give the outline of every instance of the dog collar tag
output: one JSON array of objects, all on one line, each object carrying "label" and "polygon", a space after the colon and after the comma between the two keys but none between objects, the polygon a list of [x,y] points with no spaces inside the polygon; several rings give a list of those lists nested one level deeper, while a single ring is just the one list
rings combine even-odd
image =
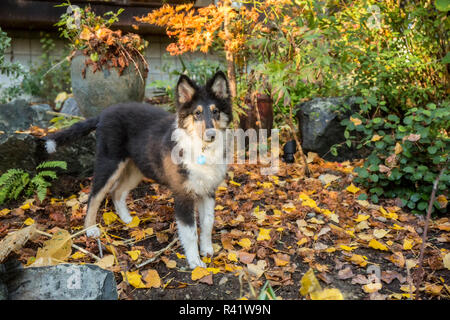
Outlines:
[{"label": "dog collar tag", "polygon": [[199,157],[198,155],[197,162],[198,164],[202,165],[206,163],[206,157],[204,155],[200,155]]}]

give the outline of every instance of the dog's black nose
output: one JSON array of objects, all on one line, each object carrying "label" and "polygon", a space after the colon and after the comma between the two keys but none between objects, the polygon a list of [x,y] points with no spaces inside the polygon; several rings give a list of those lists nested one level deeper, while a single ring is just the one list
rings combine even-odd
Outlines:
[{"label": "dog's black nose", "polygon": [[205,133],[206,140],[211,142],[214,141],[216,134],[216,133],[215,129],[207,129]]}]

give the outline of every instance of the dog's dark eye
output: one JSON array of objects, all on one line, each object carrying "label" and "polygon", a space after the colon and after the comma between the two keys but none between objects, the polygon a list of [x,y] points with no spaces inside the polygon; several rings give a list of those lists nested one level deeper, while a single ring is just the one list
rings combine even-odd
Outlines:
[{"label": "dog's dark eye", "polygon": [[213,114],[217,114],[218,112],[217,108],[216,110],[215,108],[213,111]]},{"label": "dog's dark eye", "polygon": [[195,114],[196,116],[200,116],[201,114],[201,112],[200,111],[196,111]]}]

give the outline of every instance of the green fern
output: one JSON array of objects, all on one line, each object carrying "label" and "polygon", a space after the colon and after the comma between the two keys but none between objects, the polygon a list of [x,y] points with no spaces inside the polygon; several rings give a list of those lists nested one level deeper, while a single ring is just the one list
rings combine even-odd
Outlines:
[{"label": "green fern", "polygon": [[67,168],[67,163],[64,161],[47,161],[38,165],[36,168],[37,169],[55,168],[60,168],[64,170],[68,169]]},{"label": "green fern", "polygon": [[34,177],[30,179],[30,174],[21,169],[9,169],[7,172],[0,176],[0,204],[1,204],[8,200],[17,199],[21,194],[25,194],[25,196],[30,196],[35,193],[41,202],[45,199],[47,192],[47,188],[51,186],[51,182],[48,180],[53,180],[57,179],[57,175],[55,171],[48,169],[53,169],[57,168],[65,170],[67,169],[67,163],[64,161],[48,161],[40,164],[36,167],[37,174]]}]

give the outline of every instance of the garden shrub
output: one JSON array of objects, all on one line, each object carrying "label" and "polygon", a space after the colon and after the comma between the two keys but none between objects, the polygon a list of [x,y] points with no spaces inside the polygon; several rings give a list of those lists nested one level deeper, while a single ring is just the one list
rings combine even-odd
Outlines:
[{"label": "garden shrub", "polygon": [[[364,133],[365,138],[357,143],[358,148],[367,147],[372,148],[372,152],[364,163],[362,167],[354,169],[358,176],[354,181],[365,187],[369,193],[371,201],[377,203],[380,196],[401,199],[403,205],[417,213],[425,213],[432,189],[433,184],[441,169],[445,169],[438,185],[437,196],[441,195],[446,196],[450,185],[450,177],[448,167],[448,161],[450,149],[450,139],[447,131],[450,126],[450,103],[447,101],[438,107],[433,103],[429,103],[424,109],[415,107],[408,110],[402,119],[392,113],[385,117],[364,117],[359,114],[354,114],[348,119],[341,121],[347,129],[345,134],[348,142],[355,143],[356,132]],[[434,207],[439,210],[444,210],[439,203],[435,202]],[[363,194],[360,199],[364,199],[368,196]]]},{"label": "garden shrub", "polygon": [[43,53],[40,57],[40,62],[35,64],[31,67],[29,72],[24,78],[22,85],[24,91],[32,96],[41,98],[47,103],[53,105],[57,95],[61,92],[71,92],[70,61],[66,59],[69,55],[69,48],[65,47],[63,51],[56,56],[55,44],[48,34],[42,34],[41,43]]},{"label": "garden shrub", "polygon": [[6,50],[10,47],[11,43],[11,38],[6,35],[8,34],[0,29],[0,74],[16,78],[12,80],[9,86],[2,88],[2,85],[0,85],[0,103],[7,103],[21,95],[23,92],[20,85],[20,82],[16,80],[18,78],[24,75],[24,71],[21,65],[17,63],[11,63],[5,60],[5,54]]}]

